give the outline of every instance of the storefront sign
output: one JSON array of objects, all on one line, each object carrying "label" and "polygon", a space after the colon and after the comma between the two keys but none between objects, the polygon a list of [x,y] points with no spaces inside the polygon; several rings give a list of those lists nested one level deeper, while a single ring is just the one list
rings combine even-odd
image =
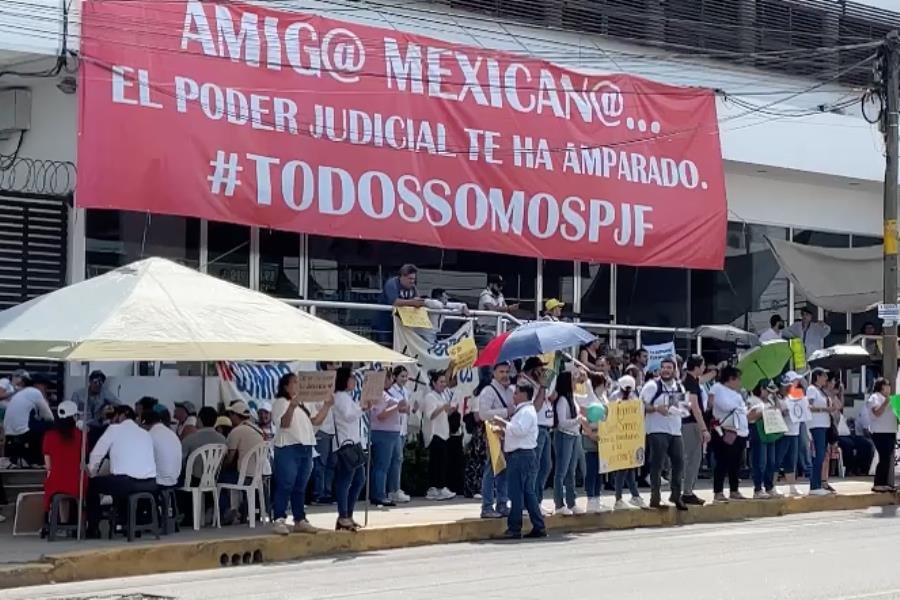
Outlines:
[{"label": "storefront sign", "polygon": [[189,216],[301,232],[557,259],[626,264],[720,269],[724,259],[726,204],[714,93],[709,89],[673,87],[622,74],[586,74],[529,57],[446,42],[424,36],[234,2],[132,0],[128,2],[87,1],[82,13],[78,205]]}]

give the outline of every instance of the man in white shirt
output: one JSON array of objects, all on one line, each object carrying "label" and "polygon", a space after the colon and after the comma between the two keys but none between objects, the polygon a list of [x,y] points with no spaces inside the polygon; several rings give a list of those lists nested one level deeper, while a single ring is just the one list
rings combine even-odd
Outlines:
[{"label": "man in white shirt", "polygon": [[670,461],[672,471],[670,475],[670,500],[678,510],[688,510],[682,499],[682,489],[684,458],[682,438],[682,418],[688,414],[687,408],[688,404],[684,388],[675,377],[676,365],[672,358],[667,357],[661,360],[659,378],[648,381],[641,391],[641,399],[645,406],[645,422],[648,444],[647,452],[649,462],[651,485],[651,497],[650,506],[657,509],[668,508],[661,501],[661,474],[666,456]]},{"label": "man in white shirt", "polygon": [[32,465],[43,466],[42,440],[44,431],[54,419],[46,398],[49,379],[41,374],[35,374],[22,382],[25,386],[13,394],[6,409],[3,422],[5,437],[5,455],[14,463],[24,466]]},{"label": "man in white shirt", "polygon": [[784,319],[778,314],[773,314],[770,318],[770,328],[762,333],[759,338],[761,343],[777,340],[781,340],[782,338],[785,327]]},{"label": "man in white shirt", "polygon": [[814,320],[813,308],[809,306],[804,306],[801,310],[801,321],[795,323],[786,330],[784,336],[789,339],[796,338],[802,340],[805,350],[808,359],[816,350],[824,349],[825,344],[825,340],[831,332],[831,328],[828,324]]},{"label": "man in white shirt", "polygon": [[552,447],[551,430],[554,424],[554,413],[552,399],[553,395],[546,386],[545,363],[538,357],[529,357],[524,364],[522,372],[519,376],[519,381],[528,383],[535,390],[533,402],[537,416],[538,430],[537,446],[535,450],[538,470],[535,481],[538,503],[542,502],[549,474],[552,468]]},{"label": "man in white shirt", "polygon": [[[125,514],[125,502],[129,494],[140,492],[153,492],[157,491],[156,474],[156,466],[152,436],[134,421],[135,414],[132,407],[121,405],[116,407],[113,424],[109,426],[91,451],[88,467],[91,478],[87,490],[87,510],[88,522],[87,537],[96,539],[100,537],[99,522],[101,514],[100,507],[100,499],[102,495],[111,495],[118,506],[119,514]],[[109,475],[99,475],[101,465],[108,456],[109,462]]]},{"label": "man in white shirt", "polygon": [[[478,395],[479,419],[483,422],[487,422],[496,417],[507,418],[512,414],[513,406],[512,392],[509,388],[509,363],[497,363],[493,369],[493,378],[489,385],[485,386]],[[506,471],[494,474],[490,456],[488,452],[483,472],[482,481],[482,503],[481,518],[500,518],[505,517],[509,514]],[[496,491],[496,508],[494,505]]]},{"label": "man in white shirt", "polygon": [[153,443],[154,457],[156,469],[156,482],[161,487],[175,487],[181,474],[182,462],[182,447],[178,436],[168,425],[171,420],[168,410],[164,405],[158,404],[145,416],[144,423],[148,430]]},{"label": "man in white shirt", "polygon": [[[469,315],[468,306],[463,302],[452,302],[446,290],[442,288],[434,288],[431,293],[431,297],[424,300],[424,304],[426,308],[437,310],[447,310],[456,312],[462,315]],[[429,312],[429,318],[432,325],[432,329],[415,329],[416,333],[429,342],[434,343],[442,329],[445,315],[438,312]]]},{"label": "man in white shirt", "polygon": [[[507,313],[508,311],[518,309],[518,304],[507,305],[506,301],[502,292],[503,286],[503,279],[501,275],[497,274],[490,274],[487,279],[487,287],[480,293],[478,305],[478,310],[482,310]],[[487,316],[479,318],[479,324],[485,328],[493,328],[496,324],[496,318]]]},{"label": "man in white shirt", "polygon": [[507,420],[501,417],[494,417],[491,424],[501,430],[504,435],[504,449],[506,457],[506,472],[511,502],[511,509],[508,515],[507,530],[504,535],[509,539],[522,539],[522,509],[527,509],[533,529],[525,536],[529,538],[541,538],[547,535],[536,490],[535,479],[539,470],[535,450],[538,438],[538,426],[537,415],[532,401],[535,391],[529,384],[523,383],[516,386],[513,396],[515,408],[511,418]]}]

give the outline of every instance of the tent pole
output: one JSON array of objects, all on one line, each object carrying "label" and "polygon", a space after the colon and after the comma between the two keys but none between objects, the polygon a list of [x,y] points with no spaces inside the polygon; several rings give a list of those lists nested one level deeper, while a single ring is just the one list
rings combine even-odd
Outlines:
[{"label": "tent pole", "polygon": [[368,528],[369,516],[369,512],[371,504],[371,496],[370,492],[372,452],[372,442],[371,435],[372,429],[370,420],[369,425],[367,428],[367,454],[366,477],[366,490],[365,488],[366,501],[364,517],[364,526]]},{"label": "tent pole", "polygon": [[206,392],[206,381],[208,365],[206,361],[202,361],[201,382],[201,408],[205,406]]},{"label": "tent pole", "polygon": [[[79,542],[82,538],[82,531],[84,527],[83,517],[84,493],[84,474],[86,461],[88,429],[88,400],[86,396],[84,406],[82,410],[82,440],[80,454],[79,485],[78,508],[77,519],[76,538]],[[90,363],[86,362],[84,365],[86,386],[89,381]]]}]

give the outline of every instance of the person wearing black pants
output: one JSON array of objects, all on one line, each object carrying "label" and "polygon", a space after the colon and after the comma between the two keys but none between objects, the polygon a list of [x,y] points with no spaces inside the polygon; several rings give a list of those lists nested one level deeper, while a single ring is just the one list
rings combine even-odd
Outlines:
[{"label": "person wearing black pants", "polygon": [[729,480],[730,500],[745,500],[739,490],[740,481],[739,472],[749,433],[746,405],[738,390],[741,389],[741,371],[733,367],[724,367],[720,374],[720,381],[710,390],[710,396],[714,397],[713,411],[714,425],[712,432],[711,445],[715,458],[714,481],[714,502],[727,502],[724,492],[724,482],[726,474]]},{"label": "person wearing black pants", "polygon": [[878,461],[875,474],[873,491],[886,493],[893,492],[894,488],[890,486],[890,472],[893,467],[893,454],[895,446],[898,423],[888,400],[891,394],[891,384],[883,378],[875,380],[873,392],[866,402],[865,408],[869,413],[870,430],[872,435],[872,439],[878,454]]},{"label": "person wearing black pants", "polygon": [[427,500],[449,500],[457,495],[448,489],[448,459],[450,434],[449,415],[457,412],[458,408],[453,399],[452,391],[447,387],[447,377],[443,371],[433,371],[428,374],[431,390],[425,395],[423,413],[423,432],[429,455],[429,466],[428,473],[429,487],[426,494]]}]

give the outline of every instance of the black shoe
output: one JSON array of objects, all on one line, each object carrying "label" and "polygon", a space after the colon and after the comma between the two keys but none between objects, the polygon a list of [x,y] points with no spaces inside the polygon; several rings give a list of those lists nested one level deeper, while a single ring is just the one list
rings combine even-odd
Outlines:
[{"label": "black shoe", "polygon": [[522,536],[527,539],[535,539],[546,538],[548,535],[546,529],[533,529],[528,533]]},{"label": "black shoe", "polygon": [[683,502],[679,500],[673,503],[675,507],[678,511],[688,511],[688,506]]},{"label": "black shoe", "polygon": [[652,509],[664,510],[668,510],[669,506],[668,504],[665,504],[660,501],[651,501],[649,505]]},{"label": "black shoe", "polygon": [[503,534],[503,539],[514,540],[519,540],[523,537],[521,532],[515,532],[507,530]]},{"label": "black shoe", "polygon": [[334,499],[328,495],[324,497],[318,498],[313,501],[313,505],[319,505],[321,506],[334,504]]},{"label": "black shoe", "polygon": [[396,507],[397,505],[393,501],[387,500],[381,501],[372,501],[372,506],[377,507],[389,508],[390,507]]},{"label": "black shoe", "polygon": [[681,498],[681,502],[687,505],[703,506],[706,501],[698,497],[694,493],[689,495],[683,495]]}]

